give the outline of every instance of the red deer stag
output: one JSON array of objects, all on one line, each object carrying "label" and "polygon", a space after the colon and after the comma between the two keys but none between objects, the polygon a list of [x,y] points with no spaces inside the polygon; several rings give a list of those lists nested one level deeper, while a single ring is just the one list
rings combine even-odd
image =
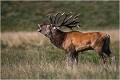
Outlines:
[{"label": "red deer stag", "polygon": [[[50,14],[46,17],[50,20],[50,24],[46,25],[38,24],[38,28],[39,26],[38,32],[42,33],[44,35],[50,39],[51,43],[52,43],[57,47],[62,49],[66,51],[67,55],[66,61],[67,59],[67,65],[69,65],[73,66],[73,64],[78,64],[78,52],[80,52],[88,50],[95,50],[96,52],[100,57],[103,63],[105,63],[105,57],[103,56],[103,52],[110,57],[113,62],[115,60],[115,56],[111,53],[109,45],[110,43],[110,36],[108,34],[100,32],[92,32],[84,33],[76,31],[66,32],[61,31],[60,28],[63,26],[70,28],[78,26],[78,22],[79,23],[77,20],[79,15],[74,16],[70,13],[66,14],[62,13],[59,13],[55,14]],[[60,22],[62,23],[59,23]]]}]

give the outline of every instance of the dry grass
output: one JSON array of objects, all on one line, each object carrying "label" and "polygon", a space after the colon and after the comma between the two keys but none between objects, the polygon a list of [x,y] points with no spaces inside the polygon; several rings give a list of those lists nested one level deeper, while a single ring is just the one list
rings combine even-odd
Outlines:
[{"label": "dry grass", "polygon": [[2,78],[7,79],[5,78],[18,79],[53,79],[51,78],[58,79],[113,79],[118,78],[118,70],[117,72],[115,66],[109,65],[105,65],[104,67],[101,65],[100,64],[98,65],[93,64],[88,62],[79,64],[79,66],[76,70],[75,68],[73,69],[68,69],[63,65],[65,64],[60,65],[62,64],[54,64],[48,63],[44,61],[43,63],[41,60],[41,63],[34,63],[30,64],[30,63],[15,65],[10,66],[6,66],[2,67]]},{"label": "dry grass", "polygon": [[[2,48],[1,55],[1,75],[2,79],[117,79],[119,78],[119,74],[118,67],[115,66],[110,64],[103,65],[99,62],[99,58],[93,51],[83,52],[87,54],[80,54],[79,59],[79,65],[77,69],[76,68],[72,69],[68,69],[65,65],[65,60],[66,56],[62,50],[58,49],[49,43],[48,39],[42,35],[36,32],[4,32],[0,38],[1,38],[1,50]],[[118,63],[119,50],[118,42],[119,43],[118,35],[119,37],[118,30],[114,30],[106,31],[105,30],[101,32],[105,32],[111,35],[111,43],[112,41],[111,47],[112,51],[117,57],[117,61]]]},{"label": "dry grass", "polygon": [[[2,38],[1,37],[2,44],[6,45],[10,47],[14,47],[12,46],[17,47],[23,44],[30,44],[38,46],[40,46],[44,44],[44,45],[49,43],[48,39],[41,34],[37,32],[3,32],[2,34],[1,32]],[[111,42],[118,42],[119,40],[119,30],[103,30],[105,31],[101,31],[99,32],[104,32],[110,35],[111,37]],[[82,31],[85,32],[91,32],[89,31]],[[99,31],[98,29],[97,31]]]},{"label": "dry grass", "polygon": [[37,32],[4,32],[0,34],[2,35],[2,36],[1,40],[3,44],[8,46],[11,47],[17,47],[24,44],[30,44],[38,46],[40,46],[44,44],[47,44],[48,42],[47,38],[45,37],[41,34]]}]

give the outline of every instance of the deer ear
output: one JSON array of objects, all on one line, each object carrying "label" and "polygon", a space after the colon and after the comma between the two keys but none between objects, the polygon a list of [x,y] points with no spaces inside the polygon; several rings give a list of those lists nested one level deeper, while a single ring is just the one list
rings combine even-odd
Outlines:
[{"label": "deer ear", "polygon": [[41,27],[41,24],[38,24],[38,27]]}]

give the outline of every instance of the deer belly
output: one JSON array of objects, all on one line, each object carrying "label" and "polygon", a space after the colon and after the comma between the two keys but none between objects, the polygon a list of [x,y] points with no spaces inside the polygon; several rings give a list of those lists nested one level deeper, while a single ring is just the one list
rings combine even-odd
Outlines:
[{"label": "deer belly", "polygon": [[81,51],[92,50],[91,43],[91,41],[89,40],[82,40],[84,41],[80,41],[78,45],[76,45],[76,51]]},{"label": "deer belly", "polygon": [[92,49],[90,45],[80,45],[75,48],[77,52],[78,51],[82,51],[91,50]]}]

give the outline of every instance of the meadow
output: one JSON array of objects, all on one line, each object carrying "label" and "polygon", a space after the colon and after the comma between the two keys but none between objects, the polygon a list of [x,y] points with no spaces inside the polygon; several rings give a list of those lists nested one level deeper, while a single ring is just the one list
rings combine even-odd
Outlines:
[{"label": "meadow", "polygon": [[[119,41],[119,1],[65,1],[53,1],[49,0],[51,1],[1,1],[1,33],[0,37],[1,43],[0,41],[1,47],[1,78],[4,79],[118,79],[119,77]],[[116,63],[118,64],[111,64],[109,58],[107,58],[107,64],[103,65],[100,60],[99,56],[93,51],[88,51],[80,53],[79,54],[79,59],[78,68],[72,69],[68,69],[65,64],[66,56],[65,52],[64,51],[57,48],[53,45],[52,45],[48,39],[39,33],[34,31],[38,30],[37,29],[37,24],[49,24],[48,20],[46,19],[46,15],[52,13],[56,13],[59,12],[64,12],[66,13],[73,12],[73,14],[80,14],[79,19],[80,24],[84,26],[80,29],[75,29],[84,32],[95,31],[99,31],[107,33],[111,36],[111,42],[110,46],[111,50],[116,57]],[[63,30],[67,31],[63,26]]]},{"label": "meadow", "polygon": [[[74,69],[68,69],[65,64],[66,55],[65,52],[57,48],[50,43],[48,39],[39,33],[37,32],[27,32],[23,31],[15,32],[2,32],[0,37],[1,41],[1,78],[4,79],[118,79],[119,77],[119,53],[119,29],[114,29],[116,30],[101,30],[103,32],[104,32],[108,33],[111,37],[111,46],[110,44],[111,50],[116,57],[117,63],[116,65],[110,64],[110,61],[108,57],[107,60],[107,64],[103,65],[104,64],[101,64],[99,56],[93,51],[88,51],[81,53],[79,53],[79,64],[78,68]],[[88,31],[82,31],[85,32],[90,32]],[[94,30],[96,31],[100,31],[100,30]]]}]

